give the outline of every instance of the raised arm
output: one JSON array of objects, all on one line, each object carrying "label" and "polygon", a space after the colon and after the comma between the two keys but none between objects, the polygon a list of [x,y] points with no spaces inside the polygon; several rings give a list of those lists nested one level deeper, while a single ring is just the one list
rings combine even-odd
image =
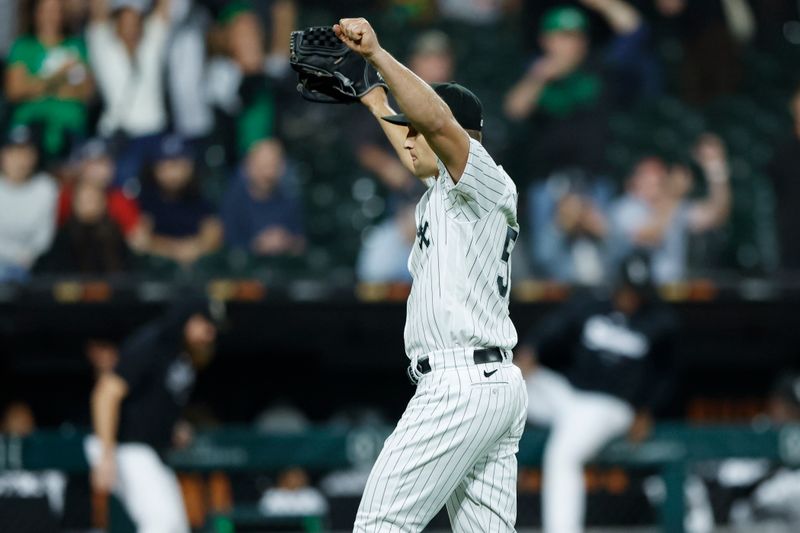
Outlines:
[{"label": "raised arm", "polygon": [[110,10],[108,0],[91,0],[90,7],[90,17],[92,23],[98,23],[107,21],[110,17]]},{"label": "raised arm", "polygon": [[172,0],[157,0],[153,14],[159,17],[165,21],[170,21],[171,15],[171,8]]},{"label": "raised arm", "polygon": [[642,21],[640,13],[630,3],[623,0],[580,0],[583,5],[601,14],[612,28],[618,34],[627,34],[636,31],[641,25]]},{"label": "raised arm", "polygon": [[128,393],[128,385],[121,377],[112,372],[104,373],[98,380],[91,397],[91,410],[94,432],[100,442],[101,450],[99,461],[93,469],[91,478],[94,488],[101,492],[110,492],[116,481],[115,452],[117,443],[116,438],[119,421],[120,406],[124,398]]},{"label": "raised arm", "polygon": [[731,206],[731,194],[729,182],[729,170],[723,142],[717,136],[710,134],[705,134],[699,140],[696,146],[694,156],[702,170],[708,185],[708,196],[704,199],[693,203],[689,216],[690,230],[698,233],[710,230],[723,224],[727,219]]},{"label": "raised arm", "polygon": [[[362,102],[369,110],[376,119],[398,156],[404,167],[414,174],[414,168],[409,152],[403,148],[408,128],[382,120],[382,116],[393,115],[397,113],[389,105],[387,92],[382,87],[377,87],[369,92],[361,98]],[[430,176],[417,176],[421,178],[426,178]]]},{"label": "raised arm", "polygon": [[389,87],[401,110],[411,123],[414,129],[423,135],[433,150],[446,167],[453,181],[457,183],[465,169],[468,158],[470,142],[468,134],[457,122],[449,108],[430,86],[398,61],[379,45],[377,37],[369,22],[362,18],[340,20],[339,24],[334,25],[334,30],[339,38],[350,48],[361,55],[375,67]]}]

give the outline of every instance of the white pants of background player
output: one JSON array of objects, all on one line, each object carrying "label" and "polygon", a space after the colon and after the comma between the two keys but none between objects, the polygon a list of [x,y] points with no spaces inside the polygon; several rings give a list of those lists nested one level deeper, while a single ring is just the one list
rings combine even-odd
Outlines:
[{"label": "white pants of background player", "polygon": [[551,433],[546,445],[543,464],[543,528],[545,533],[580,533],[583,529],[585,502],[584,465],[610,441],[626,432],[634,421],[634,412],[629,404],[610,395],[577,390],[563,376],[545,368],[540,368],[526,377],[529,398],[528,419],[534,424],[551,426]]},{"label": "white pants of background player", "polygon": [[[137,533],[189,533],[190,530],[178,481],[173,471],[164,464],[153,448],[145,444],[133,443],[126,443],[117,445],[117,480],[113,492],[121,501],[137,529]],[[89,463],[92,467],[99,462],[101,454],[101,443],[95,436],[88,436],[84,444],[85,452]]]},{"label": "white pants of background player", "polygon": [[506,361],[476,365],[473,361],[472,349],[455,349],[429,354],[432,370],[420,378],[416,392],[394,431],[386,441],[369,477],[356,518],[354,533],[415,533],[421,531],[445,505],[454,532],[499,533],[513,532],[516,516],[517,450],[525,424],[527,396],[521,374],[507,356]]}]

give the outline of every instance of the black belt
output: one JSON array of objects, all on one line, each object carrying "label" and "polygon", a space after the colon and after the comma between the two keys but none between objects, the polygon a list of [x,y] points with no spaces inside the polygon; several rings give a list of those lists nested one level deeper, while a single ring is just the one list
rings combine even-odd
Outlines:
[{"label": "black belt", "polygon": [[[473,352],[473,359],[475,365],[499,362],[503,362],[504,358],[504,355],[500,348],[493,347],[495,348],[478,349]],[[427,357],[418,361],[416,370],[421,374],[428,374],[431,370],[429,359]]]}]

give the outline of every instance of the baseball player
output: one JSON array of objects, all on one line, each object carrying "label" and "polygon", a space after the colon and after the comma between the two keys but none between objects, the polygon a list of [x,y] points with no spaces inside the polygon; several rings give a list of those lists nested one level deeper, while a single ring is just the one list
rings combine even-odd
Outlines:
[{"label": "baseball player", "polygon": [[[551,433],[545,449],[543,469],[543,524],[545,533],[577,533],[583,530],[585,498],[583,479],[583,465],[613,439],[628,432],[632,441],[642,440],[650,430],[652,409],[665,403],[671,388],[672,360],[676,323],[672,311],[661,303],[652,284],[651,270],[646,256],[637,253],[623,261],[618,282],[612,297],[579,296],[540,323],[517,351],[517,361],[526,377],[529,394],[537,399],[529,405],[529,419],[532,423],[551,426]],[[554,364],[566,358],[566,376],[538,365],[539,357]]]},{"label": "baseball player", "polygon": [[429,187],[416,207],[417,238],[407,264],[414,279],[407,306],[405,345],[410,362],[409,373],[418,386],[394,432],[386,441],[367,483],[355,521],[354,532],[419,532],[444,505],[455,532],[513,532],[516,516],[516,453],[525,422],[527,393],[520,373],[509,358],[518,338],[508,313],[510,256],[518,234],[516,185],[481,145],[482,105],[475,95],[455,82],[429,86],[382,48],[368,20],[342,19],[333,30],[348,47],[365,58],[379,72],[403,112],[398,115],[389,107],[384,89],[371,90],[361,99],[378,121],[405,165]]},{"label": "baseball player", "polygon": [[203,298],[189,298],[174,305],[165,317],[144,326],[122,345],[116,366],[99,377],[92,396],[92,416],[95,434],[87,439],[85,446],[87,458],[92,468],[92,485],[99,492],[113,492],[122,502],[140,533],[186,533],[190,531],[179,486],[175,475],[162,461],[160,454],[170,447],[177,421],[194,385],[196,371],[206,366],[212,358],[217,332],[212,313],[215,309]]}]

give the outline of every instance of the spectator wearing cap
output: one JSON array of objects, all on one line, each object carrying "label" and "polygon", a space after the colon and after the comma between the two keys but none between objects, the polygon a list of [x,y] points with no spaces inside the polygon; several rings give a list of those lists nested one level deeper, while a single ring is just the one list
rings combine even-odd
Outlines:
[{"label": "spectator wearing cap", "polygon": [[86,33],[90,59],[104,102],[104,108],[98,127],[102,136],[115,139],[117,160],[117,184],[125,184],[138,177],[143,166],[159,148],[160,136],[167,127],[168,120],[164,99],[164,78],[165,53],[169,31],[170,0],[158,0],[152,13],[145,16],[150,0],[110,0],[93,0],[90,23]]},{"label": "spectator wearing cap", "polygon": [[36,273],[96,275],[117,273],[127,271],[132,264],[132,255],[127,245],[121,229],[109,215],[107,203],[107,193],[104,189],[89,181],[81,181],[75,187],[72,196],[71,215],[57,232],[53,244],[48,252],[39,259],[36,266]]},{"label": "spectator wearing cap", "polygon": [[222,210],[226,244],[232,247],[245,249],[258,256],[297,255],[304,251],[305,243],[303,228],[302,205],[287,183],[287,167],[282,146],[278,140],[264,140],[252,147],[238,179],[234,179],[223,201]]},{"label": "spectator wearing cap", "polygon": [[701,136],[695,144],[693,154],[707,182],[707,194],[706,198],[688,199],[693,183],[692,172],[685,166],[680,164],[668,166],[658,157],[646,157],[638,163],[628,181],[626,193],[612,204],[609,216],[609,253],[612,261],[623,257],[635,249],[645,249],[651,253],[655,280],[661,284],[685,280],[689,270],[689,240],[691,236],[703,234],[721,226],[726,222],[731,208],[731,196],[728,164],[724,145],[718,137],[708,133]]},{"label": "spectator wearing cap", "polygon": [[490,25],[498,22],[506,10],[513,8],[519,4],[514,0],[436,0],[435,4],[443,18],[459,21],[473,25]]},{"label": "spectator wearing cap", "polygon": [[65,183],[61,188],[58,201],[58,223],[61,227],[72,214],[73,194],[75,187],[82,183],[88,183],[104,191],[106,195],[106,202],[109,216],[121,229],[126,236],[132,236],[138,225],[140,217],[140,210],[136,200],[128,195],[119,187],[113,184],[115,173],[115,163],[110,151],[109,142],[96,138],[85,143],[77,152],[73,167],[75,172],[74,181]]},{"label": "spectator wearing cap", "polygon": [[61,0],[34,0],[27,3],[27,29],[13,44],[7,60],[8,65],[5,76],[5,93],[14,106],[11,116],[11,125],[38,124],[43,125],[41,142],[42,156],[47,159],[62,155],[68,147],[70,141],[85,134],[87,123],[87,103],[94,93],[94,84],[89,70],[85,42],[79,37],[73,37],[65,34],[65,22]]},{"label": "spectator wearing cap", "polygon": [[421,34],[414,41],[408,63],[411,70],[426,82],[431,83],[444,83],[454,79],[455,67],[455,62],[450,39],[444,32],[437,30],[431,30]]},{"label": "spectator wearing cap", "polygon": [[23,126],[19,126],[9,131],[0,151],[0,281],[20,281],[27,278],[29,269],[38,256],[48,248],[54,234],[56,207],[57,188],[52,178],[43,172],[37,172],[38,152],[32,130]]},{"label": "spectator wearing cap", "polygon": [[[598,264],[597,260],[583,261],[577,257],[598,257],[606,234],[606,214],[613,195],[613,187],[606,175],[606,148],[608,113],[614,104],[656,92],[658,85],[657,70],[647,50],[649,31],[637,10],[623,0],[582,0],[585,6],[600,13],[617,35],[604,51],[592,55],[588,33],[588,20],[584,11],[575,7],[558,7],[548,10],[540,19],[539,41],[543,51],[508,93],[505,100],[505,113],[513,121],[528,120],[516,137],[522,143],[511,149],[528,155],[517,174],[535,180],[528,190],[528,214],[531,257],[535,267],[543,276],[551,277],[556,273],[566,281],[592,283],[600,280],[605,272],[594,267],[583,273],[580,264]],[[574,224],[567,215],[574,204],[591,214]]]},{"label": "spectator wearing cap", "polygon": [[139,201],[142,212],[142,229],[132,243],[135,249],[142,252],[171,259],[184,266],[190,265],[199,258],[218,249],[222,239],[222,226],[212,205],[202,196],[195,172],[192,150],[184,140],[177,136],[166,136],[161,143],[159,152],[152,169],[152,178],[144,183]]}]

